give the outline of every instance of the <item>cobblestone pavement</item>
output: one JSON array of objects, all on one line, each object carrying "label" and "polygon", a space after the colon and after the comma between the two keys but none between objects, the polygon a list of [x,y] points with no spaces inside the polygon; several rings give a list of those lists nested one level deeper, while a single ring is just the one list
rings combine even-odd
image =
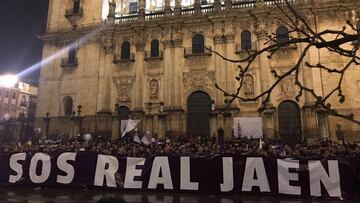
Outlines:
[{"label": "cobblestone pavement", "polygon": [[354,202],[358,202],[360,201],[316,200],[280,197],[260,196],[218,196],[206,195],[184,194],[170,194],[148,193],[128,193],[113,191],[91,190],[84,190],[76,188],[59,189],[57,188],[50,189],[32,188],[18,188],[0,187],[0,203],[20,202],[23,203],[94,203],[98,200],[104,197],[109,197],[118,196],[123,198],[128,203],[138,203],[142,202],[151,203],[308,203],[309,202],[318,203]]}]

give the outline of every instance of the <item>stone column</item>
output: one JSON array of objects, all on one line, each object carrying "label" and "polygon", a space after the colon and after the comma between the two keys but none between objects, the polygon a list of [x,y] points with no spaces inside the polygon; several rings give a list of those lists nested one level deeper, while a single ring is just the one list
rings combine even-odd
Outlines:
[{"label": "stone column", "polygon": [[136,46],[135,63],[136,64],[135,69],[136,78],[133,89],[137,91],[133,91],[134,97],[134,102],[133,100],[134,107],[133,109],[138,111],[143,109],[144,100],[143,95],[143,89],[144,71],[143,69],[145,54],[144,50],[145,46],[143,39],[138,39],[138,40],[135,45]]},{"label": "stone column", "polygon": [[107,30],[104,37],[103,42],[103,48],[100,53],[101,55],[99,63],[98,71],[99,71],[98,87],[100,91],[98,91],[97,100],[97,112],[105,113],[109,113],[112,111],[111,108],[111,89],[112,77],[113,59],[113,55],[114,47],[112,37],[112,32],[108,30]]},{"label": "stone column", "polygon": [[[261,84],[261,92],[264,92],[270,85],[271,72],[270,67],[270,61],[267,57],[267,54],[260,54],[258,58],[259,64],[259,68]],[[259,22],[257,22],[257,33],[258,50],[260,50],[266,47],[268,45],[264,45],[267,41],[268,32],[265,20],[259,20]],[[262,18],[266,18],[263,15]]]},{"label": "stone column", "polygon": [[224,137],[228,139],[232,137],[232,130],[231,123],[232,125],[232,121],[231,117],[232,119],[231,113],[227,111],[223,113],[224,121]]},{"label": "stone column", "polygon": [[160,113],[158,116],[159,122],[158,135],[158,139],[161,140],[165,140],[166,138],[166,120],[167,114],[165,113]]},{"label": "stone column", "polygon": [[146,125],[145,132],[149,131],[151,134],[152,130],[153,116],[152,114],[146,114],[145,117],[146,121]]},{"label": "stone column", "polygon": [[111,131],[112,129],[111,135],[111,139],[114,140],[118,139],[121,135],[120,134],[120,127],[121,123],[119,122],[121,122],[119,118],[114,116],[113,115],[112,120]]},{"label": "stone column", "polygon": [[273,108],[268,108],[264,110],[262,118],[263,120],[263,136],[266,138],[274,138],[275,136],[275,130],[276,132],[275,125],[275,109]]},{"label": "stone column", "polygon": [[[221,22],[215,22],[213,26],[214,34],[213,38],[214,44],[214,50],[218,52],[220,54],[224,56],[226,56],[225,54],[226,50],[225,43],[226,42],[225,37],[223,32],[224,26],[225,25]],[[214,58],[215,64],[215,68],[216,82],[219,86],[223,87],[226,85],[225,81],[226,69],[226,65],[225,67],[226,62],[220,57],[216,57]],[[220,106],[224,100],[224,95],[220,92],[222,91],[215,91],[215,100]]]},{"label": "stone column", "polygon": [[218,123],[218,112],[212,111],[210,114],[210,136],[211,138],[214,134],[216,138],[217,135]]},{"label": "stone column", "polygon": [[315,110],[317,114],[319,130],[321,139],[322,138],[328,138],[330,137],[329,132],[327,116],[327,114],[326,110],[325,110],[320,107],[319,108]]}]

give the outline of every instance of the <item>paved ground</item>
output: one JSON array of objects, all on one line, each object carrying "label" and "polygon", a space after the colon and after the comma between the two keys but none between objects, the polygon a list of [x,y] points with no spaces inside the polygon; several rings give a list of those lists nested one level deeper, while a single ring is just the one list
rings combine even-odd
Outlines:
[{"label": "paved ground", "polygon": [[[123,198],[128,203],[138,203],[142,202],[151,203],[306,203],[310,202],[317,203],[331,203],[342,202],[340,201],[316,200],[289,198],[285,198],[262,196],[220,196],[202,195],[180,194],[173,194],[137,193],[122,193],[114,191],[80,190],[82,189],[56,189],[24,188],[14,188],[2,187],[0,190],[0,203],[20,202],[23,203],[94,203],[103,197],[118,196]],[[344,202],[352,202],[350,201],[341,201]],[[360,202],[360,201],[351,201],[354,202]]]}]

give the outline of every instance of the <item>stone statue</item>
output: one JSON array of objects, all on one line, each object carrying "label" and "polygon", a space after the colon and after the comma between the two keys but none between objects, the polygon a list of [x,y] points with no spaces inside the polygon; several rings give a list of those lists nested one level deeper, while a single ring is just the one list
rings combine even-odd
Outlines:
[{"label": "stone statue", "polygon": [[254,97],[254,87],[253,80],[252,76],[248,75],[245,75],[244,78],[243,82],[244,86],[244,93],[245,97],[252,98],[250,97]]},{"label": "stone statue", "polygon": [[110,1],[108,2],[109,4],[109,12],[108,17],[114,17],[115,15],[116,8],[116,4],[115,0]]},{"label": "stone statue", "polygon": [[150,86],[150,97],[156,99],[158,98],[159,87],[159,83],[158,81],[154,79],[155,80],[151,80],[150,83],[149,88]]}]

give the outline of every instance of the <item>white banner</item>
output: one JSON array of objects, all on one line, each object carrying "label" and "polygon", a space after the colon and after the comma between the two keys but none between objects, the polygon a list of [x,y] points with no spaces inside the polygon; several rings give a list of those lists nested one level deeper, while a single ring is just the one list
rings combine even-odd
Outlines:
[{"label": "white banner", "polygon": [[234,135],[237,139],[239,137],[256,138],[261,138],[263,137],[262,126],[262,118],[260,117],[235,117],[234,120],[234,127],[233,125],[234,131]]}]

